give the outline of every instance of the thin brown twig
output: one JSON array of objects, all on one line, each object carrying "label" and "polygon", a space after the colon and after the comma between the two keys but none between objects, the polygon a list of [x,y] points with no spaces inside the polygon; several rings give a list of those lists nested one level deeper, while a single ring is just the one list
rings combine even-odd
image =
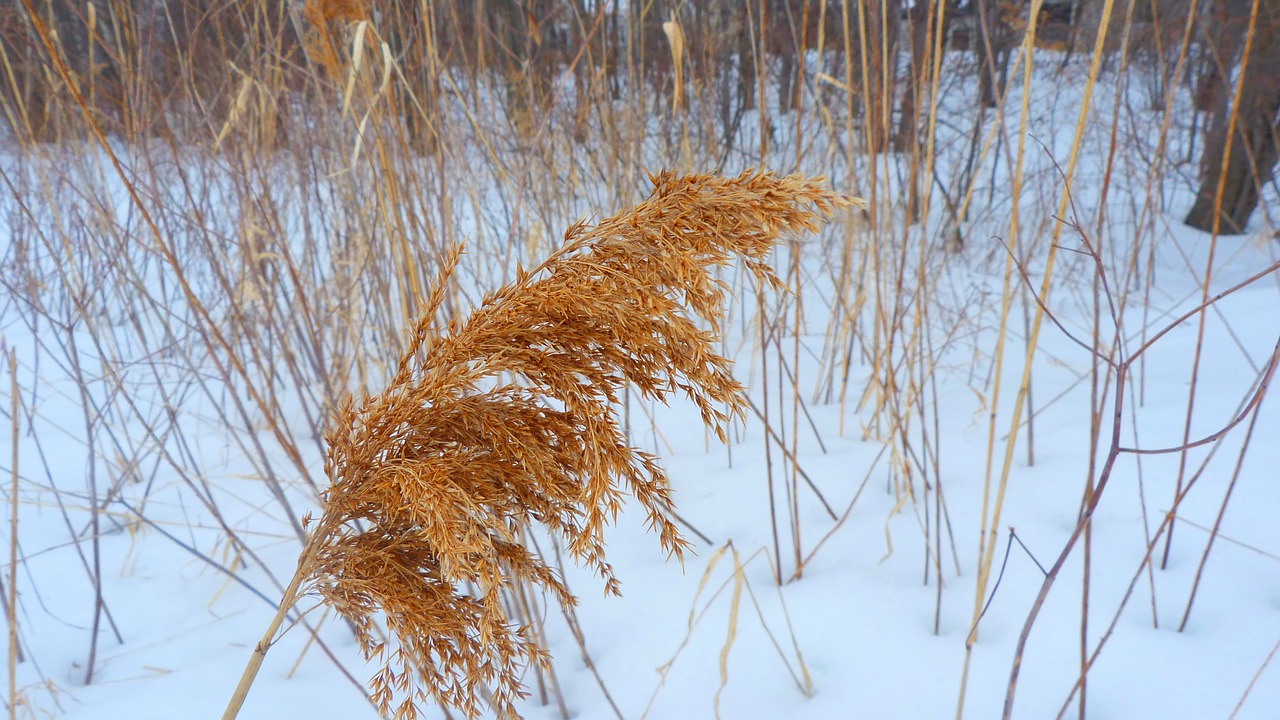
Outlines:
[{"label": "thin brown twig", "polygon": [[11,378],[11,442],[10,527],[10,545],[8,579],[7,595],[5,599],[5,609],[8,625],[8,703],[10,720],[15,720],[17,705],[16,664],[21,658],[21,650],[18,637],[16,603],[16,575],[18,564],[18,525],[19,449],[18,445],[19,435],[19,385],[17,379],[17,366],[16,351],[10,347],[8,354],[8,367]]}]

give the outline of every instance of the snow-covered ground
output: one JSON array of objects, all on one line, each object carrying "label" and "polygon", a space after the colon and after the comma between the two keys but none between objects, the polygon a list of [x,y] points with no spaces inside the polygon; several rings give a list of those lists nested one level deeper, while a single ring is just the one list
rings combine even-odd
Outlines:
[{"label": "snow-covered ground", "polygon": [[[802,574],[777,586],[773,562],[788,579],[798,567],[785,512],[779,511],[782,558],[774,558],[765,427],[754,417],[738,429],[730,451],[707,441],[695,410],[682,405],[630,408],[633,442],[661,456],[673,481],[679,515],[706,538],[682,567],[667,560],[637,514],[624,513],[607,537],[609,558],[623,584],[622,598],[606,598],[592,573],[567,567],[588,660],[555,602],[540,598],[555,680],[570,718],[954,718],[963,689],[965,718],[997,718],[1003,706],[1018,639],[1045,576],[1073,532],[1090,472],[1091,354],[1064,334],[1090,339],[1093,320],[1092,267],[1075,232],[1067,228],[1048,306],[1062,328],[1045,321],[1033,360],[1034,462],[1028,462],[1026,428],[1015,442],[982,618],[966,669],[966,644],[975,610],[985,487],[994,495],[1026,349],[1021,295],[1011,317],[997,407],[993,374],[1009,198],[1005,196],[966,226],[967,248],[929,270],[939,284],[931,331],[937,343],[936,391],[928,392],[930,491],[915,477],[904,500],[902,472],[859,395],[874,369],[865,361],[851,366],[847,401],[810,401],[819,379],[840,224],[803,245],[805,320],[799,329],[799,390],[811,420],[793,415],[791,387],[778,394],[775,350],[766,386],[751,322],[736,322],[728,346],[757,406],[768,398],[789,446],[797,426],[797,463],[841,519],[833,520],[802,480],[798,485],[799,544],[805,559]],[[126,386],[158,418],[175,402],[204,425],[183,448],[193,475],[179,478],[170,464],[143,457],[131,474],[104,470],[133,460],[123,445],[112,455],[113,418],[101,417],[87,430],[83,405],[105,400],[81,394],[76,373],[95,378],[107,371],[88,333],[26,323],[13,298],[0,307],[4,346],[15,351],[24,410],[19,412],[17,619],[25,657],[16,667],[23,716],[96,720],[207,717],[219,715],[296,562],[298,539],[215,412],[217,394],[165,398],[142,384]],[[1181,504],[1167,564],[1159,531],[1176,495],[1182,454],[1120,455],[1092,521],[1086,640],[1089,651],[1107,641],[1087,677],[1088,718],[1280,718],[1280,605],[1280,418],[1269,396],[1224,438],[1190,451],[1181,477],[1194,483]],[[1181,445],[1197,351],[1192,440],[1215,432],[1243,412],[1280,339],[1280,286],[1274,273],[1225,298],[1204,315],[1187,319],[1158,340],[1135,367],[1120,425],[1124,447],[1163,448]],[[1200,302],[1210,238],[1180,226],[1191,195],[1173,179],[1150,226],[1132,229],[1148,178],[1128,153],[1118,163],[1103,236],[1123,258],[1127,233],[1154,248],[1151,286],[1117,287],[1128,353]],[[374,718],[358,684],[370,674],[342,622],[315,611],[327,652],[296,626],[270,651],[240,717]],[[1018,681],[1016,718],[1048,718],[1060,712],[1080,672],[1083,544],[1070,553],[1029,635]],[[1218,239],[1208,295],[1230,288],[1277,261],[1264,206],[1255,216],[1253,235]],[[1093,228],[1113,99],[1099,89],[1100,131],[1088,137],[1074,193],[1083,226]],[[1030,132],[1064,163],[1079,96],[1044,87]],[[1024,203],[1043,209],[1062,192],[1060,179],[1040,149]],[[100,558],[90,551],[88,482],[121,498],[99,517]],[[1028,225],[1029,275],[1038,287],[1052,224]],[[524,715],[532,720],[563,717],[555,700],[539,703],[539,682],[530,671]],[[97,571],[104,605],[91,684],[85,683]],[[776,504],[785,508],[791,468],[775,443],[770,452]],[[258,558],[234,557],[217,523],[224,521],[251,544]],[[282,479],[299,513],[316,503],[304,481]],[[1111,430],[1110,403],[1103,399],[1098,465],[1105,458]],[[940,546],[933,502],[940,483],[947,504]],[[986,471],[990,413],[995,412],[995,474]],[[85,368],[66,364],[66,340],[78,341]],[[5,196],[10,230],[28,220]],[[940,149],[940,162],[963,162],[958,146]],[[199,502],[201,492],[217,498],[221,521]],[[9,425],[10,374],[5,366],[1,391]],[[941,547],[942,588],[938,589],[931,547]],[[9,511],[10,453],[0,459]],[[493,269],[470,268],[467,277],[486,282]],[[122,437],[144,437],[135,417]],[[131,483],[115,489],[107,478],[125,475]],[[1156,569],[1141,565],[1151,542]],[[789,361],[794,336],[779,341]],[[318,447],[307,460],[320,476]],[[1179,628],[1198,577],[1186,627]],[[173,364],[192,359],[175,347]],[[1101,336],[1112,333],[1104,307]]]}]

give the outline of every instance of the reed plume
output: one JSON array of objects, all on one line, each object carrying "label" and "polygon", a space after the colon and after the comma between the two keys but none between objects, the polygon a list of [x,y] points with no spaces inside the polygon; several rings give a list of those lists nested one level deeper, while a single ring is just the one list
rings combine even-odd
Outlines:
[{"label": "reed plume", "polygon": [[728,421],[743,414],[747,402],[727,359],[715,351],[726,288],[710,271],[738,260],[766,287],[783,287],[766,261],[780,233],[815,230],[818,217],[855,201],[822,188],[821,180],[751,171],[734,178],[661,172],[648,199],[594,225],[579,221],[567,230],[563,247],[533,270],[519,270],[513,282],[486,296],[470,316],[439,331],[434,320],[460,251],[451,251],[391,380],[381,393],[341,403],[328,433],[325,471],[332,482],[276,617],[255,652],[224,718],[234,717],[289,608],[305,595],[316,596],[348,621],[366,658],[380,666],[370,682],[372,701],[386,717],[417,718],[420,705],[435,701],[475,718],[486,703],[500,718],[518,717],[513,704],[522,695],[521,668],[549,660],[527,630],[510,622],[500,593],[522,582],[534,583],[568,606],[577,602],[556,572],[522,543],[522,533],[536,523],[565,541],[569,554],[601,575],[606,593],[618,594],[619,584],[604,555],[603,527],[615,518],[627,492],[640,504],[663,549],[679,559],[689,547],[672,520],[671,484],[655,457],[630,446],[616,412],[626,385],[653,401],[685,395],[723,442]]}]

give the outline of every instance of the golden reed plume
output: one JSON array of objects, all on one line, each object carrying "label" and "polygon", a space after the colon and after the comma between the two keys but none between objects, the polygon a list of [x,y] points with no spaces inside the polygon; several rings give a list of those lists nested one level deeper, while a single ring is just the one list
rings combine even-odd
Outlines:
[{"label": "golden reed plume", "polygon": [[670,483],[655,457],[630,446],[616,412],[626,385],[653,401],[681,393],[700,409],[703,421],[724,441],[726,423],[747,407],[742,387],[731,376],[731,362],[715,351],[726,288],[710,271],[739,259],[764,286],[782,287],[766,261],[780,233],[815,230],[817,217],[856,201],[823,188],[821,180],[751,171],[734,178],[660,173],[647,200],[593,226],[580,221],[566,232],[564,246],[540,265],[487,296],[466,320],[437,333],[433,321],[460,251],[451,251],[393,376],[383,392],[340,404],[328,435],[325,471],[332,482],[275,620],[253,654],[223,719],[234,718],[288,610],[304,595],[316,595],[348,621],[365,656],[381,666],[370,682],[372,700],[386,717],[416,718],[419,705],[434,701],[475,717],[486,704],[501,718],[515,718],[522,665],[549,660],[544,650],[505,614],[500,592],[522,582],[534,583],[567,605],[577,602],[554,570],[522,544],[522,533],[536,522],[565,540],[570,555],[600,573],[607,592],[617,594],[619,585],[605,558],[603,532],[629,492],[638,501],[665,551],[680,558],[688,545],[673,523]]}]

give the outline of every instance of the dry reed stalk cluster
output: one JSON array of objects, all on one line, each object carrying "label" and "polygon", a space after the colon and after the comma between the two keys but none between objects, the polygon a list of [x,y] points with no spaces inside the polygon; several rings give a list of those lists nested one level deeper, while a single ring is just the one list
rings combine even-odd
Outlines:
[{"label": "dry reed stalk cluster", "polygon": [[[706,175],[658,174],[649,199],[593,226],[579,221],[566,232],[564,246],[540,265],[487,296],[467,319],[440,332],[434,321],[459,250],[448,257],[392,379],[380,394],[342,402],[327,435],[325,510],[306,541],[296,575],[227,712],[233,718],[287,610],[305,594],[315,594],[350,622],[365,656],[382,665],[370,682],[373,701],[386,716],[417,718],[420,704],[436,701],[474,717],[486,703],[501,717],[517,717],[513,702],[522,695],[521,666],[547,660],[545,650],[508,618],[499,593],[523,581],[535,583],[569,606],[576,600],[554,570],[521,542],[525,530],[538,523],[567,542],[568,553],[601,574],[608,594],[620,590],[605,556],[602,532],[630,492],[642,506],[664,550],[680,559],[688,545],[671,520],[671,485],[655,457],[631,447],[615,411],[628,384],[649,400],[684,394],[723,441],[726,422],[743,415],[748,403],[727,359],[715,351],[726,287],[710,270],[740,260],[764,287],[783,287],[766,261],[780,233],[815,230],[817,218],[853,201],[823,188],[820,180],[751,171],[732,179]],[[382,622],[394,639],[383,640]]]}]

